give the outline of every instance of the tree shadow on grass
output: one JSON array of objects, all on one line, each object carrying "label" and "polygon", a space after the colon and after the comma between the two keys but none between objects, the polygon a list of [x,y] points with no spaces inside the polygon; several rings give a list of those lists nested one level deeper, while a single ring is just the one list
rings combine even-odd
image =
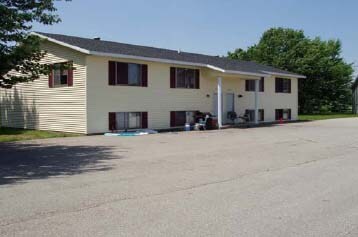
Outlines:
[{"label": "tree shadow on grass", "polygon": [[106,171],[113,168],[113,164],[110,164],[109,160],[114,159],[120,159],[124,157],[112,154],[113,148],[108,146],[80,146],[58,145],[24,144],[25,143],[4,143],[0,145],[0,185],[9,184],[28,181],[36,179],[44,179],[55,176],[62,176],[73,175],[91,172]]}]

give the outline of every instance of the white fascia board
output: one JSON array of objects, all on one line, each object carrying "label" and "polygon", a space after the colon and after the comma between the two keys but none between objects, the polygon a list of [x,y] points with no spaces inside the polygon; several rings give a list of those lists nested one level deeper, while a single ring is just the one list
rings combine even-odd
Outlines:
[{"label": "white fascia board", "polygon": [[52,38],[39,34],[35,32],[31,32],[30,34],[35,35],[43,39],[45,39],[49,41],[63,46],[66,47],[70,48],[83,53],[86,54],[90,54],[90,51],[76,46],[74,46],[70,44],[65,43],[61,41],[56,40]]},{"label": "white fascia board", "polygon": [[221,68],[214,66],[210,65],[206,65],[207,68],[217,71],[224,73],[225,73],[225,70]]},{"label": "white fascia board", "polygon": [[207,67],[207,65],[199,63],[194,63],[181,61],[165,59],[156,58],[140,56],[136,56],[123,54],[119,54],[107,53],[95,51],[89,51],[91,55],[107,57],[119,58],[130,59],[140,60],[144,61],[157,62],[172,64],[185,65],[190,66]]},{"label": "white fascia board", "polygon": [[[242,71],[225,70],[227,71],[224,71],[224,73],[233,74],[237,74],[250,76],[265,77],[269,76],[268,74],[260,73],[254,73]],[[258,79],[260,79],[259,77]]]},{"label": "white fascia board", "polygon": [[207,68],[224,73],[225,74],[237,74],[244,75],[257,76],[261,77],[268,76],[267,74],[253,73],[242,71],[228,71],[218,67],[212,65],[199,63],[186,62],[182,61],[173,60],[156,58],[139,56],[120,54],[107,53],[95,51],[90,51],[91,55],[107,57],[119,58],[130,59],[146,61],[173,64],[191,66],[203,67]]},{"label": "white fascia board", "polygon": [[265,73],[272,75],[282,76],[287,77],[299,78],[303,79],[307,77],[306,76],[300,75],[291,74],[287,73],[288,74],[284,73],[280,73],[267,71],[262,71]]}]

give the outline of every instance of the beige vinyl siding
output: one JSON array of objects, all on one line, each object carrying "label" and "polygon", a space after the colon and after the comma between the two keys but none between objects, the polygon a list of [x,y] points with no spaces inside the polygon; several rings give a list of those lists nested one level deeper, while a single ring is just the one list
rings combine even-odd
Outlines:
[{"label": "beige vinyl siding", "polygon": [[[298,78],[291,78],[291,93],[275,93],[275,76],[271,76],[266,78],[265,77],[264,92],[259,92],[259,109],[264,109],[264,116],[266,122],[270,122],[275,121],[275,109],[291,109],[291,120],[298,120]],[[254,92],[249,92],[245,91],[245,81],[242,79],[240,87],[241,88],[240,93],[244,96],[238,99],[240,115],[244,112],[242,108],[254,109]],[[277,77],[282,77],[281,75]]]},{"label": "beige vinyl siding", "polygon": [[[170,68],[168,64],[130,60],[111,59],[103,57],[88,56],[87,60],[88,70],[88,95],[87,99],[88,125],[88,129],[89,133],[99,133],[108,131],[108,112],[140,112],[148,111],[148,128],[163,129],[170,127],[170,111],[175,110],[193,110],[191,109],[202,110],[208,108],[207,104],[208,100],[205,95],[206,90],[188,89],[170,89]],[[108,60],[146,64],[148,65],[148,87],[124,86],[108,86]],[[200,85],[204,87],[207,85]]]},{"label": "beige vinyl siding", "polygon": [[[100,133],[108,131],[108,112],[125,112],[148,111],[148,127],[154,129],[165,129],[170,127],[170,111],[193,111],[198,110],[204,112],[213,112],[214,94],[217,90],[217,75],[223,78],[222,86],[223,90],[223,104],[225,109],[226,103],[226,93],[234,93],[235,105],[235,110],[239,116],[244,114],[246,109],[254,109],[254,92],[245,92],[245,79],[251,79],[253,78],[235,75],[220,75],[209,69],[200,68],[200,89],[190,89],[170,88],[170,66],[187,67],[186,66],[136,60],[122,59],[118,59],[106,57],[88,56],[87,58],[88,74],[87,93],[87,113],[88,133]],[[260,92],[259,108],[265,110],[265,121],[275,121],[275,109],[291,108],[293,120],[297,119],[297,79],[292,78],[291,86],[292,94],[275,93],[275,77],[265,78],[265,92]],[[108,60],[145,64],[148,64],[148,87],[120,86],[108,86]],[[226,118],[226,112],[224,108],[224,122]],[[243,97],[239,98],[240,93]]]},{"label": "beige vinyl siding", "polygon": [[86,56],[83,54],[59,45],[49,42],[45,42],[41,47],[48,52],[42,60],[43,63],[54,63],[72,61],[75,69],[73,73],[73,87],[66,87],[48,88],[48,76],[41,76],[40,79],[31,82],[18,84],[11,89],[0,89],[1,118],[1,126],[34,129],[59,131],[81,133],[87,133],[86,124]]}]

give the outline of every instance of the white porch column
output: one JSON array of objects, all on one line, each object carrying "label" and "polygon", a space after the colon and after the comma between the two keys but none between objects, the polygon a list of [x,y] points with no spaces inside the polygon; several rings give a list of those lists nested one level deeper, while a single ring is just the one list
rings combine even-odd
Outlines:
[{"label": "white porch column", "polygon": [[222,79],[223,78],[219,77],[217,79],[217,94],[218,98],[217,99],[218,103],[217,104],[218,110],[217,114],[218,118],[218,128],[220,129],[222,126]]},{"label": "white porch column", "polygon": [[259,88],[259,84],[260,80],[255,80],[255,118],[254,123],[257,124],[258,124],[258,115],[259,115],[258,111],[258,107],[259,93],[258,94]]}]

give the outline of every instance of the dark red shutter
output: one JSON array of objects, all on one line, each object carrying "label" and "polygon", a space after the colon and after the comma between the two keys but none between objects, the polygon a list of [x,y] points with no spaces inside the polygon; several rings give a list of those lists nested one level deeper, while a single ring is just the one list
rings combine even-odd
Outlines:
[{"label": "dark red shutter", "polygon": [[148,66],[144,64],[141,66],[142,72],[142,87],[147,87],[148,85]]},{"label": "dark red shutter", "polygon": [[278,92],[280,92],[280,82],[281,82],[280,78],[275,78],[275,90],[276,94]]},{"label": "dark red shutter", "polygon": [[170,70],[170,88],[176,88],[176,69],[175,67],[171,67]]},{"label": "dark red shutter", "polygon": [[116,130],[116,113],[112,112],[109,112],[109,130],[112,131]]},{"label": "dark red shutter", "polygon": [[176,115],[175,111],[171,111],[170,114],[170,125],[171,127],[175,127],[176,126],[175,115]]},{"label": "dark red shutter", "polygon": [[48,80],[48,84],[49,88],[53,88],[54,80],[53,75],[54,77],[53,72],[53,65],[50,65],[50,70]]},{"label": "dark red shutter", "polygon": [[68,66],[68,75],[67,82],[68,86],[73,86],[73,64],[71,61]]},{"label": "dark red shutter", "polygon": [[143,112],[141,113],[142,115],[142,119],[141,117],[142,121],[142,128],[148,128],[148,112]]},{"label": "dark red shutter", "polygon": [[108,84],[111,85],[115,85],[116,83],[116,77],[115,79],[116,71],[115,73],[116,67],[116,62],[112,61],[109,61],[108,66]]},{"label": "dark red shutter", "polygon": [[250,91],[250,81],[249,80],[245,80],[245,91]]},{"label": "dark red shutter", "polygon": [[195,70],[195,87],[196,89],[200,89],[200,70],[196,69],[198,70]]},{"label": "dark red shutter", "polygon": [[275,120],[279,120],[280,118],[280,114],[279,109],[276,109],[275,112]]},{"label": "dark red shutter", "polygon": [[260,84],[260,92],[264,92],[264,77],[261,77]]},{"label": "dark red shutter", "polygon": [[128,63],[125,63],[117,62],[117,84],[128,85]]},{"label": "dark red shutter", "polygon": [[291,79],[287,79],[288,81],[288,93],[291,93]]}]

